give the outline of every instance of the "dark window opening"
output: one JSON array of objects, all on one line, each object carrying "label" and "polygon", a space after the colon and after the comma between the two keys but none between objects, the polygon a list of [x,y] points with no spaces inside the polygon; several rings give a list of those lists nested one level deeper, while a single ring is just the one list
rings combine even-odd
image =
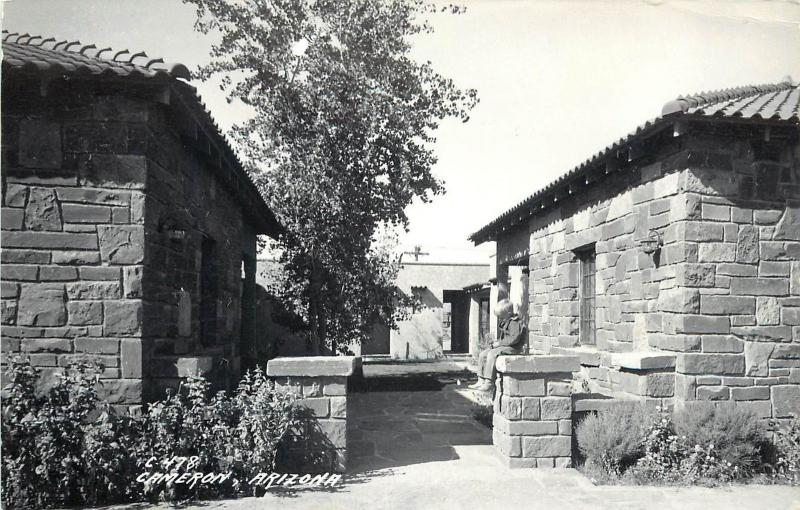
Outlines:
[{"label": "dark window opening", "polygon": [[579,311],[579,340],[582,345],[596,345],[595,301],[596,293],[595,287],[596,275],[595,254],[594,245],[593,247],[575,252],[580,262],[580,272],[579,295],[580,304]]},{"label": "dark window opening", "polygon": [[792,172],[790,168],[783,168],[781,171],[781,175],[780,182],[783,183],[791,183],[792,181]]},{"label": "dark window opening", "polygon": [[217,292],[218,288],[217,279],[217,269],[214,260],[214,251],[215,243],[212,239],[204,237],[202,242],[201,251],[200,296],[200,304],[199,317],[201,333],[201,344],[204,346],[214,346],[217,342]]},{"label": "dark window opening", "polygon": [[256,308],[255,285],[256,259],[245,254],[242,257],[241,280],[240,331],[240,351],[246,366],[242,368],[252,368],[251,363],[254,363],[258,356],[258,347],[256,344]]},{"label": "dark window opening", "polygon": [[490,310],[490,302],[489,298],[481,298],[479,304],[479,331],[480,339],[483,343],[488,339],[490,332],[490,321],[491,317]]},{"label": "dark window opening", "polygon": [[764,200],[771,200],[778,196],[778,185],[781,169],[776,165],[765,163],[757,164],[756,177],[756,198]]},{"label": "dark window opening", "polygon": [[760,140],[753,140],[751,143],[751,147],[753,151],[753,157],[754,161],[771,161],[775,162],[780,161],[783,148],[782,144]]}]

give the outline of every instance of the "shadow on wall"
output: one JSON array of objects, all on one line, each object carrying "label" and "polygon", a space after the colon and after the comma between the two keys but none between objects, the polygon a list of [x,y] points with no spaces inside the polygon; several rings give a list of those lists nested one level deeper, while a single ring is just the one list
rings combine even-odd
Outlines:
[{"label": "shadow on wall", "polygon": [[398,323],[397,330],[392,332],[391,357],[395,359],[437,359],[443,356],[441,340],[443,336],[441,308],[430,308],[426,307],[412,315],[409,320]]},{"label": "shadow on wall", "polygon": [[443,304],[441,300],[427,287],[423,286],[415,286],[411,288],[413,298],[424,308],[442,308]]},{"label": "shadow on wall", "polygon": [[310,409],[300,406],[297,410],[297,424],[289,431],[280,444],[276,456],[276,465],[281,471],[291,473],[312,473],[341,472],[344,466],[343,450],[339,450],[330,440],[319,420]]},{"label": "shadow on wall", "polygon": [[258,359],[265,361],[280,356],[303,356],[311,354],[307,339],[307,326],[301,318],[287,309],[261,285],[256,285],[256,331]]}]

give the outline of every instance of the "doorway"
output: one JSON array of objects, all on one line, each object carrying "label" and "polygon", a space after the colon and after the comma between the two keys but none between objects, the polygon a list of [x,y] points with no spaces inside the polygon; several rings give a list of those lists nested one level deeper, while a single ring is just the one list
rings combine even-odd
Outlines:
[{"label": "doorway", "polygon": [[[442,319],[443,341],[443,349],[446,352],[457,353],[464,353],[469,352],[469,310],[470,298],[464,290],[443,290],[443,297]],[[447,343],[448,337],[449,335],[449,349]]]}]

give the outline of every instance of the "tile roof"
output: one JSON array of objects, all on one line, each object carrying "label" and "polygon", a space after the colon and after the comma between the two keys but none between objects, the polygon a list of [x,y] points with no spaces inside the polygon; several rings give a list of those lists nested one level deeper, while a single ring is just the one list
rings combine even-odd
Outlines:
[{"label": "tile roof", "polygon": [[590,173],[603,161],[613,154],[628,149],[632,142],[662,127],[679,115],[693,118],[768,120],[800,125],[800,87],[788,77],[779,83],[740,87],[702,93],[678,98],[665,104],[661,115],[639,126],[625,137],[604,148],[551,183],[526,198],[472,234],[467,238],[478,244],[495,239],[500,229],[520,222],[548,206],[545,200],[584,177],[588,183]]},{"label": "tile roof", "polygon": [[788,79],[782,83],[743,87],[712,92],[703,93],[676,99],[665,104],[662,110],[662,115],[680,114],[699,115],[721,117],[730,117],[762,119],[789,121],[796,123],[800,122],[798,117],[800,104],[800,89]]},{"label": "tile roof", "polygon": [[57,76],[69,76],[105,79],[144,80],[167,84],[182,98],[181,102],[195,120],[203,132],[214,144],[233,168],[226,176],[235,190],[244,196],[254,209],[250,213],[255,215],[264,226],[264,234],[277,235],[284,230],[258,190],[194,86],[184,81],[191,78],[191,73],[185,65],[178,63],[166,63],[160,58],[150,58],[143,52],[131,54],[128,50],[115,51],[110,48],[98,48],[93,44],[83,45],[78,41],[58,41],[51,37],[45,38],[36,35],[12,33],[2,30],[2,72],[6,75],[9,71]]},{"label": "tile roof", "polygon": [[10,33],[3,29],[2,45],[3,49],[3,67],[7,67],[41,73],[66,74],[88,74],[108,77],[165,78],[175,78],[190,79],[190,73],[187,67],[179,63],[166,63],[160,58],[150,58],[144,52],[132,53],[127,50],[116,51],[108,47],[98,48],[93,44],[84,45],[77,41],[57,40],[51,37],[46,38],[37,35]]}]

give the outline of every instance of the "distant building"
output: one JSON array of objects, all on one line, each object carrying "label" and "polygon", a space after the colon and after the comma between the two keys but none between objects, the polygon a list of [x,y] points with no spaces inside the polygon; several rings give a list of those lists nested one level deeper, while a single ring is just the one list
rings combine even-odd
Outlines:
[{"label": "distant building", "polygon": [[766,418],[800,416],[800,135],[798,115],[800,89],[792,81],[699,94],[666,103],[661,116],[645,124],[482,227],[470,237],[477,244],[496,241],[495,267],[499,299],[514,293],[508,275],[522,267],[530,272],[528,311],[529,346],[532,353],[569,353],[581,357],[582,374],[593,391],[626,398],[673,401],[676,405],[705,400],[734,402]]},{"label": "distant building", "polygon": [[361,345],[360,354],[388,354],[395,359],[434,359],[448,353],[471,353],[471,338],[478,324],[473,325],[470,320],[472,297],[470,290],[473,284],[487,282],[489,274],[489,264],[480,260],[478,255],[470,253],[466,254],[442,250],[425,253],[418,248],[404,254],[396,282],[398,290],[414,301],[415,306],[407,310],[408,318],[400,320],[395,331],[377,324],[372,340]]},{"label": "distant building", "polygon": [[280,227],[200,100],[184,66],[128,52],[33,36],[4,33],[2,68],[2,342],[4,355],[27,354],[51,383],[53,371],[79,356],[94,356],[106,366],[101,389],[113,404],[136,404],[163,396],[165,387],[176,386],[183,375],[205,373],[221,386],[229,385],[246,366],[256,363],[255,312],[256,235],[277,235]]}]

